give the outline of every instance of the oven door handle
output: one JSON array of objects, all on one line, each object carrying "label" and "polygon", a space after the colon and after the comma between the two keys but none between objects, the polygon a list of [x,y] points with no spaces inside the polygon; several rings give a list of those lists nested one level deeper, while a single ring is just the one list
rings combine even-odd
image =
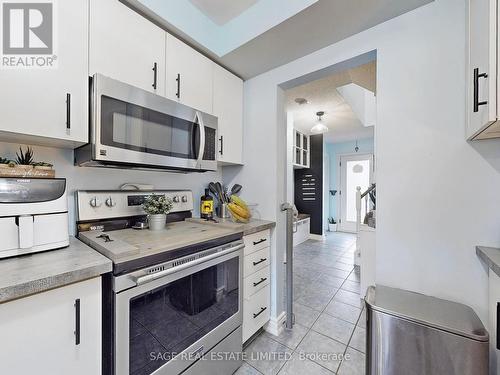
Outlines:
[{"label": "oven door handle", "polygon": [[198,120],[199,125],[200,129],[200,144],[198,152],[197,167],[201,168],[201,166],[204,154],[205,146],[205,127],[202,114],[201,113],[197,111],[196,113],[196,117]]},{"label": "oven door handle", "polygon": [[130,276],[133,281],[137,286],[145,284],[185,269],[208,261],[237,251],[244,248],[244,244],[240,244],[219,252],[191,261],[182,264],[163,271],[147,275],[137,277],[132,275]]}]

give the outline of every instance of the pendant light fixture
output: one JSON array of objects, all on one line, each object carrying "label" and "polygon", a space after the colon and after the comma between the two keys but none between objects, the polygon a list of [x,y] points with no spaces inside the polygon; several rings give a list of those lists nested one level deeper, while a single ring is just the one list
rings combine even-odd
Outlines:
[{"label": "pendant light fixture", "polygon": [[320,111],[315,114],[318,116],[318,121],[311,129],[311,133],[316,134],[321,134],[325,133],[329,131],[328,127],[322,122],[322,118],[320,118],[324,115],[324,111]]}]

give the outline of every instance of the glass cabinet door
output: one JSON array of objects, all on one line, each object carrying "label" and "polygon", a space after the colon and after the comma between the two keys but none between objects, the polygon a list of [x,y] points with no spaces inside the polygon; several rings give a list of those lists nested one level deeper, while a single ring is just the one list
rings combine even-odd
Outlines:
[{"label": "glass cabinet door", "polygon": [[304,150],[308,150],[309,145],[308,144],[308,137],[305,135],[303,135],[303,143],[302,147]]}]

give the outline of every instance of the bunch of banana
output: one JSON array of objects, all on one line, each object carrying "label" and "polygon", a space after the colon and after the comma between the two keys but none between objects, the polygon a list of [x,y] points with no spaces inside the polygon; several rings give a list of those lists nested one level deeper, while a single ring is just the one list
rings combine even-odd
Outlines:
[{"label": "bunch of banana", "polygon": [[244,201],[239,197],[235,195],[231,195],[230,200],[232,201],[228,205],[229,210],[235,221],[240,222],[247,223],[251,216],[250,210]]}]

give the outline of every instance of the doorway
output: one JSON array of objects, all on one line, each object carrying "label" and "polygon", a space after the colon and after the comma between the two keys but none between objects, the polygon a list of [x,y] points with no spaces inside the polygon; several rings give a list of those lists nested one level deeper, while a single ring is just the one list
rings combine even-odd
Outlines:
[{"label": "doorway", "polygon": [[[356,197],[358,186],[361,192],[365,192],[373,182],[373,154],[349,154],[339,156],[340,175],[340,190],[339,194],[340,200],[339,211],[339,230],[343,232],[356,232],[357,226],[357,216]],[[367,206],[366,205],[361,205],[361,218],[365,218]]]}]

